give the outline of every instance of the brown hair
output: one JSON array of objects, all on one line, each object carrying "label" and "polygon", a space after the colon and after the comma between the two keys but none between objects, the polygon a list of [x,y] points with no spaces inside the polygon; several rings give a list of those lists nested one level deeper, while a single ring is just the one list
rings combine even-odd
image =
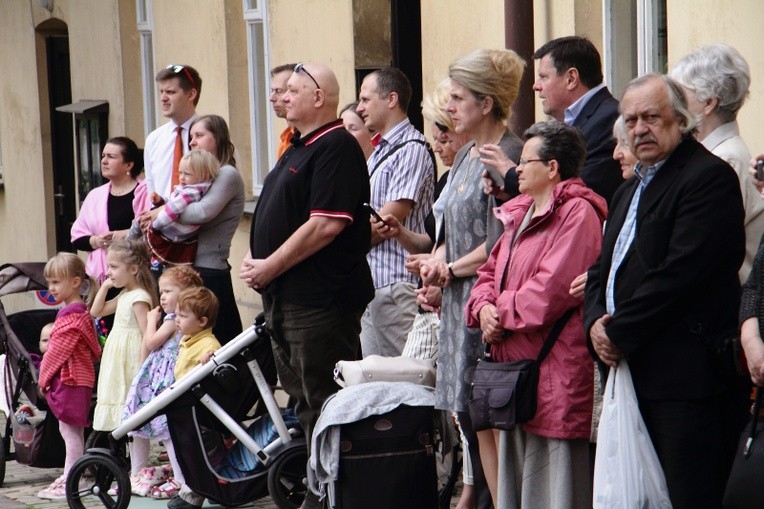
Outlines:
[{"label": "brown hair", "polygon": [[125,238],[112,241],[108,249],[108,253],[112,253],[117,256],[119,260],[128,265],[137,267],[138,271],[135,277],[138,285],[150,295],[151,299],[151,307],[157,306],[158,301],[156,283],[149,269],[151,259],[147,245],[140,239],[133,239]]},{"label": "brown hair", "polygon": [[216,156],[221,166],[228,165],[236,167],[236,163],[234,155],[235,151],[235,147],[231,141],[229,129],[225,120],[220,115],[208,114],[199,117],[192,121],[189,127],[189,131],[196,124],[201,122],[205,129],[212,134],[216,142],[217,147]]},{"label": "brown hair", "polygon": [[202,84],[202,80],[198,72],[191,66],[180,64],[169,64],[166,68],[159,71],[156,76],[155,81],[160,82],[167,81],[178,77],[179,87],[188,93],[191,89],[196,89],[197,93],[194,102],[194,106],[197,105],[201,94]]},{"label": "brown hair", "polygon": [[197,319],[207,318],[207,328],[213,328],[217,319],[219,308],[219,303],[217,298],[212,291],[202,286],[196,286],[185,289],[179,294],[177,302],[177,309],[192,312]]}]

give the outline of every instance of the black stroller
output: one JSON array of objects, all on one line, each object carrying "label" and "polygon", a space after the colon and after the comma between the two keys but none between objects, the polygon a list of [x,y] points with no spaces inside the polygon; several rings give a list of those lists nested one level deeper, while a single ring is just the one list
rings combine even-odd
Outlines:
[{"label": "black stroller", "polygon": [[47,284],[43,276],[45,262],[30,262],[0,265],[0,354],[6,355],[0,369],[3,387],[1,411],[6,414],[6,422],[0,449],[0,486],[5,479],[5,461],[14,459],[20,463],[35,467],[50,468],[64,466],[65,448],[58,429],[58,421],[48,409],[45,400],[37,394],[38,371],[33,355],[39,355],[39,337],[43,325],[54,321],[57,309],[31,309],[7,315],[1,299],[16,294],[18,299],[34,299],[33,291],[47,290]]},{"label": "black stroller", "polygon": [[[240,505],[270,495],[279,508],[296,509],[302,504],[307,488],[305,482],[307,458],[306,442],[301,429],[294,419],[292,426],[288,427],[270,389],[276,377],[270,342],[263,319],[259,317],[257,322],[216,352],[210,362],[195,368],[110,433],[109,448],[91,448],[72,468],[67,479],[67,500],[71,508],[81,508],[93,501],[102,503],[104,507],[119,509],[128,507],[131,496],[128,462],[122,453],[128,433],[163,413],[167,416],[170,433],[186,483],[194,492],[225,506]],[[237,449],[258,464],[251,470],[232,464],[230,458]],[[270,428],[276,438],[267,443],[258,443],[249,430]],[[115,483],[117,488],[110,495],[109,490]]]}]

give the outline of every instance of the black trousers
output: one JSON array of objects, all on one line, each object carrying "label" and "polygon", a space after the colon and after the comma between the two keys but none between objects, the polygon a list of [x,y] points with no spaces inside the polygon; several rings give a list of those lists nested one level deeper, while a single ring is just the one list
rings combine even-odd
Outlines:
[{"label": "black trousers", "polygon": [[671,501],[674,509],[691,508],[720,508],[725,487],[740,430],[738,424],[741,409],[738,404],[732,408],[731,401],[739,402],[740,398],[728,391],[717,396],[694,400],[650,400],[638,397],[640,410],[663,468]]}]

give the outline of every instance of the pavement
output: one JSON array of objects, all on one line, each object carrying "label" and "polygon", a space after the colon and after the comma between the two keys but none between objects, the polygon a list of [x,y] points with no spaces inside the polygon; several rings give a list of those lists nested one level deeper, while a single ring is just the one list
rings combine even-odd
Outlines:
[{"label": "pavement", "polygon": [[[13,460],[6,461],[6,472],[4,480],[0,486],[0,508],[5,509],[58,509],[69,508],[65,500],[56,501],[41,499],[36,496],[37,492],[46,487],[64,471],[60,468],[42,469],[20,464]],[[163,509],[167,507],[167,501],[163,501],[133,496],[130,500],[129,509]],[[270,497],[268,496],[249,504],[238,507],[244,508],[269,509],[279,509]],[[149,461],[155,465],[159,447],[152,441],[152,452]],[[452,499],[451,508],[456,507],[461,486],[461,481],[457,486],[457,491]],[[85,507],[92,508],[104,507],[95,500],[91,503],[87,503]],[[0,411],[0,430],[5,430],[5,417]],[[222,508],[222,506],[206,502],[204,508]]]},{"label": "pavement", "polygon": [[[46,487],[64,472],[62,468],[36,468],[21,464],[12,459],[6,462],[6,472],[4,480],[0,485],[0,509],[61,509],[69,507],[65,499],[56,501],[37,498],[36,493]],[[167,501],[132,496],[129,505],[129,509],[163,509],[167,507]],[[250,504],[238,506],[242,508],[278,509],[276,505],[268,496]],[[150,463],[156,464],[156,457],[159,451],[160,447],[153,442]],[[84,505],[89,508],[98,508],[104,506],[95,500]],[[5,426],[5,415],[0,411],[0,429],[4,434]],[[207,503],[203,507],[223,509],[220,505]]]}]

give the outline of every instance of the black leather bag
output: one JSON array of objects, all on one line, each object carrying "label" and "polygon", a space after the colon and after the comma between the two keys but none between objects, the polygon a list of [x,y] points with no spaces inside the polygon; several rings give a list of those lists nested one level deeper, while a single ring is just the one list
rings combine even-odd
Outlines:
[{"label": "black leather bag", "polygon": [[761,486],[764,481],[764,423],[759,423],[759,411],[761,407],[764,390],[758,388],[750,424],[742,433],[724,495],[722,507],[726,509],[758,509],[762,507],[761,492]]},{"label": "black leather bag", "polygon": [[473,426],[476,431],[487,429],[511,430],[515,425],[531,420],[536,413],[539,366],[548,354],[571,315],[578,308],[573,308],[565,313],[555,324],[536,359],[528,359],[509,362],[493,362],[488,358],[478,360],[471,386],[471,394],[469,404],[469,411]]}]

